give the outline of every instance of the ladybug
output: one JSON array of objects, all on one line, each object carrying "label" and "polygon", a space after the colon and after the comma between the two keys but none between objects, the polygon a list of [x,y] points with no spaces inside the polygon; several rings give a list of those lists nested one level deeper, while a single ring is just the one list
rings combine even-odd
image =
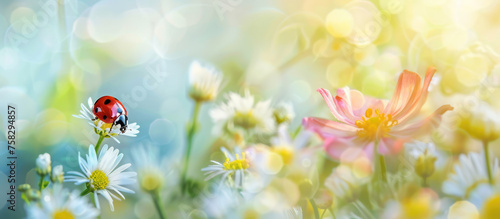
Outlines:
[{"label": "ladybug", "polygon": [[117,98],[110,96],[103,96],[94,103],[93,112],[97,119],[101,120],[105,123],[112,123],[113,125],[112,127],[116,125],[120,125],[120,131],[125,134],[128,125],[128,121],[127,112],[125,108],[121,102]]}]

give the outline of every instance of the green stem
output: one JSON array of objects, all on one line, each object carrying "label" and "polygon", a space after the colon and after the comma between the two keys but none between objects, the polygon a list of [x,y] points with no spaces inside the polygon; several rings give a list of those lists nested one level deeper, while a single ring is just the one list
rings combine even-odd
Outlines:
[{"label": "green stem", "polygon": [[334,219],[336,219],[333,209],[331,207],[327,209],[330,211],[330,212],[333,218]]},{"label": "green stem", "polygon": [[381,170],[381,177],[383,181],[383,182],[387,182],[387,177],[386,168],[385,159],[383,155],[379,155],[379,159]]},{"label": "green stem", "polygon": [[315,219],[319,219],[319,213],[317,205],[313,199],[309,199],[309,201],[311,204],[313,208]]},{"label": "green stem", "polygon": [[39,187],[39,191],[42,192],[43,188],[42,189],[43,183],[43,181],[45,177],[45,174],[41,174],[40,176],[40,180],[38,184]]},{"label": "green stem", "polygon": [[320,219],[323,219],[324,216],[327,211],[328,210],[323,210],[322,215],[321,213]]},{"label": "green stem", "polygon": [[422,187],[428,187],[427,177],[422,177],[423,181],[422,182]]},{"label": "green stem", "polygon": [[80,196],[84,196],[88,194],[90,192],[89,188],[87,188],[82,192],[81,192]]},{"label": "green stem", "polygon": [[162,207],[161,200],[159,195],[158,192],[152,192],[151,195],[156,209],[158,213],[160,218],[162,219],[166,219],[167,218]]},{"label": "green stem", "polygon": [[387,177],[385,159],[383,155],[379,154],[378,149],[378,144],[379,144],[378,140],[376,141],[375,142],[374,149],[374,153],[375,155],[378,160],[379,164],[378,166],[379,166],[380,177],[383,182],[387,182]]},{"label": "green stem", "polygon": [[293,133],[292,138],[293,139],[295,139],[302,128],[302,125],[299,125]]},{"label": "green stem", "polygon": [[483,143],[485,154],[484,152],[485,158],[485,164],[487,168],[488,178],[490,184],[492,185],[494,184],[494,180],[493,180],[491,168],[490,161],[490,157],[488,147],[488,141],[483,141]]},{"label": "green stem", "polygon": [[105,137],[101,135],[100,136],[96,144],[95,148],[96,154],[98,153],[100,145],[101,145]]},{"label": "green stem", "polygon": [[196,131],[196,127],[198,122],[198,116],[201,106],[201,102],[195,102],[195,106],[194,107],[192,116],[192,120],[189,124],[187,136],[187,146],[185,155],[181,180],[181,184],[182,188],[181,190],[182,194],[184,194],[186,189],[186,180],[188,169],[189,159],[193,141],[194,135]]}]

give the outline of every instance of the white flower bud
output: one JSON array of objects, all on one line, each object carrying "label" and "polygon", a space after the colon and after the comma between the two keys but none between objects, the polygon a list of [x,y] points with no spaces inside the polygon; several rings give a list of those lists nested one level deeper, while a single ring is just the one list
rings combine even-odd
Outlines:
[{"label": "white flower bud", "polygon": [[43,175],[48,174],[51,172],[51,159],[50,154],[46,153],[42,154],[40,154],[36,160],[36,164],[38,173]]}]

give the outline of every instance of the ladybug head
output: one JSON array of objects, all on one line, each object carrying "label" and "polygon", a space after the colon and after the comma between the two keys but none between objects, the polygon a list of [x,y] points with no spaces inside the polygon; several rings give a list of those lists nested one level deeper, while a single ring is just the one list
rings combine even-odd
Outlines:
[{"label": "ladybug head", "polygon": [[125,133],[126,130],[128,125],[128,119],[127,115],[121,115],[115,120],[114,124],[116,125],[120,125],[120,131],[123,133]]}]

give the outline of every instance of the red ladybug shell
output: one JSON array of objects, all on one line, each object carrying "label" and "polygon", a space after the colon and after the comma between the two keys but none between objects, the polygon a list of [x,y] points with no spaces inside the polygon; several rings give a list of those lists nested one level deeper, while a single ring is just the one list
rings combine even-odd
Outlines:
[{"label": "red ladybug shell", "polygon": [[93,113],[98,119],[106,123],[114,123],[115,120],[121,115],[127,115],[127,111],[123,105],[119,100],[114,97],[110,96],[104,96],[100,98],[94,103]]}]

